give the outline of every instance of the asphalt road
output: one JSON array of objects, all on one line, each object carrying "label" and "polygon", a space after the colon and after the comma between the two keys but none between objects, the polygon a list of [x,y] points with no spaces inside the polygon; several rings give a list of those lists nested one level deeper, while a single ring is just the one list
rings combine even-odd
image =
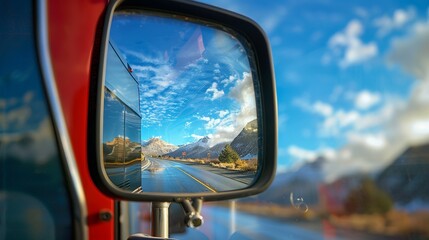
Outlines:
[{"label": "asphalt road", "polygon": [[218,192],[246,188],[248,185],[230,178],[184,164],[177,162],[154,158],[147,158],[150,163],[148,167],[142,170],[142,188],[143,192],[163,192],[178,193],[185,192],[189,193],[204,192]]},{"label": "asphalt road", "polygon": [[297,240],[317,240],[321,239],[338,240],[359,240],[363,239],[368,240],[398,240],[403,238],[397,238],[382,236],[376,236],[363,232],[354,231],[345,229],[339,229],[320,222],[303,224],[294,224],[272,219],[266,217],[258,216],[234,210],[234,208],[227,208],[215,206],[204,206],[202,212],[205,222],[200,228],[194,229],[188,228],[185,233],[177,234],[173,234],[171,237],[178,240],[185,239],[200,239],[198,240],[211,239],[240,240],[256,240],[263,239],[282,240],[286,239]]}]

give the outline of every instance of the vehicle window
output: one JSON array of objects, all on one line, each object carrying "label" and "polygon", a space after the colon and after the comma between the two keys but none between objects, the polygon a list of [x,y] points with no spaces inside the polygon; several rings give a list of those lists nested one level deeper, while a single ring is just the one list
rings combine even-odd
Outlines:
[{"label": "vehicle window", "polygon": [[43,90],[42,79],[36,54],[34,10],[33,1],[12,1],[3,4],[0,10],[3,22],[0,26],[0,113],[0,239],[72,239],[74,235],[72,205],[59,152],[46,97]]},{"label": "vehicle window", "polygon": [[117,186],[121,188],[133,191],[137,191],[141,190],[141,160],[140,125],[141,117],[128,107],[107,89],[105,91],[104,110],[106,114],[104,114],[104,125],[103,146],[104,158],[106,170],[111,181]]},{"label": "vehicle window", "polygon": [[141,166],[144,159],[141,149],[141,122],[139,97],[139,86],[132,73],[132,69],[118,53],[112,43],[109,43],[108,51],[106,79],[105,84],[104,106],[103,125],[103,153],[106,171],[111,181],[120,188],[137,192],[142,190]]},{"label": "vehicle window", "polygon": [[[205,224],[199,229],[188,229],[183,233],[172,234],[178,239],[429,239],[429,190],[427,186],[429,173],[429,5],[427,1],[310,1],[248,1],[240,3],[235,1],[207,0],[203,2],[226,8],[250,17],[260,24],[267,33],[271,43],[277,81],[279,124],[278,171],[272,186],[265,192],[257,196],[205,206],[202,214],[205,218]],[[141,223],[135,232],[144,231],[147,224],[140,219]],[[135,207],[145,216],[143,208]]]}]

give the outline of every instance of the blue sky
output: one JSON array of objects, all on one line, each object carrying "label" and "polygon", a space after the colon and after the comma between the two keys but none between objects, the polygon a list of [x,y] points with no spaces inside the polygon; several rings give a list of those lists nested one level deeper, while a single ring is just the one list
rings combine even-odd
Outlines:
[{"label": "blue sky", "polygon": [[246,48],[231,34],[201,25],[155,16],[146,16],[131,14],[117,14],[112,22],[111,40],[122,56],[131,67],[140,84],[140,109],[142,116],[142,140],[146,141],[153,137],[158,137],[172,144],[179,145],[194,142],[205,136],[209,136],[211,145],[223,142],[232,141],[249,121],[256,119],[256,105],[250,64],[246,53]]},{"label": "blue sky", "polygon": [[428,1],[362,1],[358,2],[321,0],[322,1],[244,1],[208,0],[203,2],[225,8],[247,16],[260,24],[267,34],[271,43],[276,76],[279,118],[279,170],[283,171],[305,161],[310,161],[321,155],[328,159],[331,170],[332,179],[352,169],[368,172],[386,165],[410,145],[417,145],[429,140],[429,114],[425,107],[429,101],[424,97],[429,91],[428,57],[429,36]]},{"label": "blue sky", "polygon": [[353,168],[365,171],[370,171],[386,164],[406,147],[415,144],[420,144],[428,139],[429,117],[426,109],[415,107],[425,101],[418,98],[428,92],[428,73],[424,68],[428,68],[429,24],[428,1],[361,1],[357,2],[324,0],[320,1],[254,1],[207,0],[203,2],[231,10],[249,17],[261,25],[266,32],[271,42],[275,68],[277,89],[279,117],[279,154],[278,161],[280,171],[319,156],[324,156],[333,163],[328,166],[339,169],[338,172],[331,171],[332,179]]}]

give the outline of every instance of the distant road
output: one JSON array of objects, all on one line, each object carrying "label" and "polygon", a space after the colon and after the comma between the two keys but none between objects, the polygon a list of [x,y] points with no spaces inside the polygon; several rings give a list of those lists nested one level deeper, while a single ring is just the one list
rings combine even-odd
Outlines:
[{"label": "distant road", "polygon": [[187,192],[191,193],[200,192],[215,192],[226,191],[234,189],[241,189],[246,187],[249,185],[230,178],[197,168],[178,162],[154,158],[146,157],[150,163],[147,168],[142,170],[142,188],[143,192]]},{"label": "distant road", "polygon": [[253,215],[238,211],[234,211],[234,208],[228,208],[216,206],[204,206],[202,212],[205,222],[202,226],[196,229],[187,228],[185,233],[181,234],[174,234],[170,237],[180,240],[198,239],[199,240],[211,239],[240,240],[261,240],[259,239],[282,240],[286,239],[295,240],[317,240],[321,239],[338,240],[359,240],[363,239],[368,240],[399,240],[404,238],[396,237],[391,237],[371,235],[367,233],[344,229],[340,229],[326,225],[321,222],[307,223],[308,224],[298,222],[295,224],[265,217]]}]

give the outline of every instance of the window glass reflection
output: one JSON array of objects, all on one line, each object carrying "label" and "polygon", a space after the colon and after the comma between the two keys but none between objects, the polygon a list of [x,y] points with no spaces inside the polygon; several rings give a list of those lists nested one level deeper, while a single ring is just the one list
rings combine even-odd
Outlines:
[{"label": "window glass reflection", "polygon": [[125,172],[126,178],[128,178],[130,182],[130,186],[129,189],[134,190],[140,191],[141,187],[141,178],[142,158],[141,145],[141,118],[133,111],[130,108],[126,107],[125,114],[125,163]]},{"label": "window glass reflection", "polygon": [[121,57],[116,51],[113,47],[111,42],[109,42],[108,50],[107,54],[106,73],[106,79],[105,81],[106,87],[122,100],[125,103],[136,112],[140,112],[139,105],[139,99],[138,84],[134,78],[131,74],[132,70],[129,65],[124,62]]},{"label": "window glass reflection", "polygon": [[104,164],[107,174],[112,182],[118,187],[124,189],[132,191],[139,191],[141,188],[141,155],[140,134],[140,118],[136,113],[126,106],[114,95],[107,89],[105,91],[104,104],[103,145],[103,154]]},{"label": "window glass reflection", "polygon": [[124,126],[124,112],[125,108],[119,100],[106,89],[104,100],[103,137],[103,156],[107,174],[112,182],[116,185],[124,188],[126,184],[124,176],[124,149],[125,145]]}]

